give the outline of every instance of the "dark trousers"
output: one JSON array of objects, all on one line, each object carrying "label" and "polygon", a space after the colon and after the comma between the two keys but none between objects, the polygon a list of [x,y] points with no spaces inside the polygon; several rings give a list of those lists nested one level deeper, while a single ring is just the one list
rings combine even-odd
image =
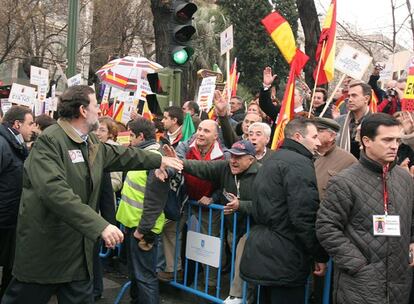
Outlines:
[{"label": "dark trousers", "polygon": [[1,304],[47,304],[52,295],[56,294],[59,304],[93,304],[94,302],[92,289],[93,289],[92,281],[88,280],[84,281],[78,281],[56,284],[47,284],[27,283],[21,282],[14,278],[13,278],[7,289],[2,301]]},{"label": "dark trousers", "polygon": [[102,242],[100,241],[95,244],[94,250],[93,265],[93,276],[94,274],[93,283],[93,293],[94,297],[99,297],[102,295],[104,287],[103,284],[103,268],[101,259],[99,255],[101,247]]},{"label": "dark trousers", "polygon": [[260,304],[303,304],[305,301],[305,286],[297,287],[290,287],[268,286],[261,286],[260,297]]},{"label": "dark trousers", "polygon": [[14,228],[5,228],[7,229],[0,228],[0,266],[3,266],[0,293],[0,302],[5,291],[12,278],[12,272],[14,256],[15,249],[15,245],[16,229]]},{"label": "dark trousers", "polygon": [[133,235],[135,229],[127,228],[126,238],[127,254],[127,258],[129,273],[131,284],[130,294],[131,296],[131,303],[138,304],[159,304],[159,289],[158,280],[156,274],[158,239],[159,239],[158,235],[155,239],[154,245],[149,251],[145,251],[140,248],[137,241]]}]

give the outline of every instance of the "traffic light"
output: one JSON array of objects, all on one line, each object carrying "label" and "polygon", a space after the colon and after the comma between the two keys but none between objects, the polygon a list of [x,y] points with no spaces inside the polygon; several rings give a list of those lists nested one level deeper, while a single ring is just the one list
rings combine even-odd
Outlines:
[{"label": "traffic light", "polygon": [[182,71],[178,69],[168,68],[163,68],[147,75],[147,78],[153,94],[149,94],[146,96],[148,103],[150,109],[152,113],[162,114],[165,108],[175,105],[176,106],[181,106],[181,75]]},{"label": "traffic light", "polygon": [[192,19],[194,14],[197,10],[197,6],[187,0],[173,0],[172,9],[172,15],[170,24],[171,36],[170,47],[171,57],[171,61],[173,65],[179,66],[183,65],[188,62],[188,61],[193,54],[194,50],[189,44],[189,42],[196,31],[195,27],[192,24]]}]

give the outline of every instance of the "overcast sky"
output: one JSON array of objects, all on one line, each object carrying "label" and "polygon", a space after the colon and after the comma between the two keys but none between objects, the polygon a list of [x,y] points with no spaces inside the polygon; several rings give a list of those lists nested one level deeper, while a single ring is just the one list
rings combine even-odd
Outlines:
[{"label": "overcast sky", "polygon": [[[342,23],[345,22],[357,29],[357,32],[362,34],[381,33],[391,38],[392,38],[392,25],[391,4],[391,0],[337,0],[337,21]],[[405,25],[397,35],[397,42],[406,47],[410,48],[412,51],[412,36],[411,32],[408,28],[409,23],[407,19]],[[407,0],[394,0],[399,8],[396,9],[397,28],[401,23],[408,15],[407,8],[405,4]],[[324,16],[328,7],[331,2],[330,0],[315,0],[318,12]]]}]

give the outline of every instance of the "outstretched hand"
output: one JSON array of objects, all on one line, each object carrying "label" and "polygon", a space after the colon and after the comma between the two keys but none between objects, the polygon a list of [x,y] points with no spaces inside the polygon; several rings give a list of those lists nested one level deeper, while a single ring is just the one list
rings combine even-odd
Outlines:
[{"label": "outstretched hand", "polygon": [[216,114],[219,116],[226,116],[227,114],[228,108],[228,104],[227,99],[224,98],[219,90],[215,90],[214,95],[214,105],[216,110]]},{"label": "outstretched hand", "polygon": [[175,169],[179,171],[180,173],[183,168],[183,164],[182,160],[181,160],[176,157],[163,156],[160,168],[160,170],[165,170],[167,167]]},{"label": "outstretched hand", "polygon": [[276,79],[277,75],[277,74],[272,75],[272,68],[270,67],[266,67],[263,71],[263,85],[269,87],[270,87],[275,79]]},{"label": "outstretched hand", "polygon": [[410,134],[414,132],[414,122],[410,112],[402,112],[400,118],[402,127],[403,127],[404,132],[406,135]]}]

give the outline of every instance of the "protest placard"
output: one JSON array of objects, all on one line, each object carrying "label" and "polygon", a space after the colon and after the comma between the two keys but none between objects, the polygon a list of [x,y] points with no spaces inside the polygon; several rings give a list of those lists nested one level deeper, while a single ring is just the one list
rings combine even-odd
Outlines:
[{"label": "protest placard", "polygon": [[18,84],[13,82],[12,87],[9,96],[9,101],[16,104],[30,107],[31,108],[33,107],[36,96],[36,92],[35,88]]},{"label": "protest placard", "polygon": [[76,85],[81,85],[82,83],[82,78],[80,73],[72,77],[67,79],[68,88],[69,87]]},{"label": "protest placard", "polygon": [[414,57],[410,60],[409,64],[407,80],[405,90],[404,88],[403,98],[401,101],[402,111],[405,111],[414,112]]},{"label": "protest placard", "polygon": [[200,111],[207,111],[211,108],[213,103],[214,93],[216,85],[215,86],[217,76],[210,76],[212,77],[203,78],[203,79],[199,88],[198,96],[197,99],[197,103],[200,107]]},{"label": "protest placard", "polygon": [[231,50],[233,47],[233,25],[230,25],[228,28],[223,31],[220,35],[220,47],[221,55],[223,55],[227,52]]},{"label": "protest placard", "polygon": [[4,99],[0,99],[1,107],[3,114],[4,114],[12,107],[12,103],[7,99],[9,98],[2,98]]},{"label": "protest placard", "polygon": [[31,66],[30,69],[30,84],[37,85],[47,85],[49,80],[49,71],[46,69],[34,66]]},{"label": "protest placard", "polygon": [[365,72],[373,58],[360,51],[349,46],[350,45],[345,45],[336,57],[335,62],[335,68],[341,72],[355,79],[362,79]]}]

